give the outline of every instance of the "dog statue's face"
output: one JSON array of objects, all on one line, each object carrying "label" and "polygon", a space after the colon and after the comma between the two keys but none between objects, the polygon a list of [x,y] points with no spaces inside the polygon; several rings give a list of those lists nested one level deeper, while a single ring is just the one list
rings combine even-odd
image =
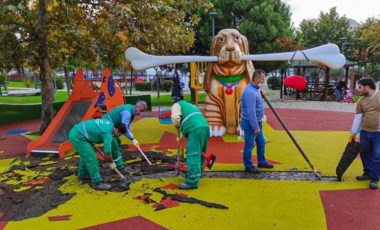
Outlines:
[{"label": "dog statue's face", "polygon": [[238,75],[243,73],[245,69],[245,63],[242,59],[243,54],[249,54],[248,46],[248,42],[245,36],[241,35],[237,30],[233,29],[224,29],[219,32],[218,35],[213,38],[211,46],[210,54],[214,56],[218,56],[218,63],[214,65],[214,72],[219,75],[225,76]]}]

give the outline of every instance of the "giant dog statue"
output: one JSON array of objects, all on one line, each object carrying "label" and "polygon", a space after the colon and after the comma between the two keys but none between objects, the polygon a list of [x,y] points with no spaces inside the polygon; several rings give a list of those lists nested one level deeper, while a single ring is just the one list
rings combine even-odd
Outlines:
[{"label": "giant dog statue", "polygon": [[210,50],[210,56],[217,56],[219,61],[208,64],[204,85],[205,90],[207,93],[205,101],[204,114],[209,123],[210,127],[211,136],[221,136],[226,133],[235,133],[241,130],[239,124],[241,111],[240,107],[242,94],[245,87],[250,81],[254,68],[251,61],[243,61],[241,56],[249,54],[249,50],[247,38],[239,33],[236,29],[223,29],[213,38]]},{"label": "giant dog statue", "polygon": [[248,43],[246,37],[242,35],[235,29],[223,29],[213,38],[210,50],[210,56],[160,56],[150,55],[143,52],[134,47],[128,48],[125,53],[126,59],[130,61],[133,68],[137,70],[141,70],[152,67],[168,64],[194,62],[209,62],[206,72],[206,78],[204,82],[205,91],[207,92],[205,101],[204,114],[209,123],[212,136],[221,136],[227,132],[232,133],[240,131],[239,123],[240,117],[240,106],[242,93],[245,87],[250,81],[251,76],[254,70],[251,60],[264,61],[306,60],[322,64],[332,69],[339,69],[343,67],[346,61],[345,57],[341,54],[337,45],[331,43],[305,50],[289,52],[268,54],[249,55]]}]

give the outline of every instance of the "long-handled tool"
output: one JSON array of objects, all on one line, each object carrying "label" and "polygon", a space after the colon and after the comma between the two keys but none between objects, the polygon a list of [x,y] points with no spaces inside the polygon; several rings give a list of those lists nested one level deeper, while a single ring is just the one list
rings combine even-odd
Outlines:
[{"label": "long-handled tool", "polygon": [[279,115],[275,110],[269,101],[263,93],[262,92],[262,96],[268,105],[271,110],[274,114],[291,139],[303,157],[309,165],[317,177],[321,180],[322,178],[318,172],[317,172],[305,153],[295,139],[293,135],[292,135],[287,127]]},{"label": "long-handled tool", "polygon": [[[129,186],[132,182],[132,180],[127,179],[116,167],[112,169],[117,173],[121,180],[121,182],[119,186],[125,189],[129,189]],[[98,153],[104,158],[104,154],[102,150],[98,147],[94,145],[93,146]]]},{"label": "long-handled tool", "polygon": [[[182,171],[187,171],[187,168],[185,164],[181,164],[180,160],[181,150],[181,146],[180,142],[177,142],[177,158],[175,170],[177,176],[181,174],[179,173]],[[214,154],[208,153],[202,153],[201,155],[205,160],[204,165],[202,166],[203,168],[208,167],[206,168],[211,169],[214,163],[215,163],[216,157]],[[181,129],[177,128],[177,138],[180,138],[180,130]]]},{"label": "long-handled tool", "polygon": [[153,165],[152,164],[145,154],[138,145],[137,148],[141,154],[148,163],[149,165]]},{"label": "long-handled tool", "polygon": [[[180,161],[181,147],[181,143],[179,142],[177,142],[177,158],[176,165],[175,169],[177,177],[179,174],[180,176]],[[177,138],[180,138],[180,130],[181,129],[177,128]]]}]

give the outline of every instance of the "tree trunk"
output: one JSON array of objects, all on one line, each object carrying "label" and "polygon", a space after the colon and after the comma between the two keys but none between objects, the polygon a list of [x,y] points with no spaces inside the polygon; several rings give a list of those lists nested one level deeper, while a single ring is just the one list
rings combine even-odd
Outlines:
[{"label": "tree trunk", "polygon": [[52,120],[54,116],[54,112],[53,105],[54,99],[52,79],[51,74],[48,57],[48,48],[47,33],[48,35],[47,27],[46,8],[47,8],[46,4],[46,0],[39,0],[39,12],[38,29],[39,53],[39,57],[40,75],[41,83],[42,109],[41,120],[40,133],[42,134],[46,129]]},{"label": "tree trunk", "polygon": [[66,86],[68,96],[70,96],[71,83],[70,80],[68,70],[66,66],[64,67],[64,71]]}]

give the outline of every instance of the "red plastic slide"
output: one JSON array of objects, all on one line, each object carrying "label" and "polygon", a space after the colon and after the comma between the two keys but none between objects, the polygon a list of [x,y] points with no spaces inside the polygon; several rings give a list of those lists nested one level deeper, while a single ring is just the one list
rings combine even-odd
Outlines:
[{"label": "red plastic slide", "polygon": [[40,138],[38,140],[30,142],[27,147],[27,156],[29,157],[33,154],[41,153],[44,154],[49,153],[58,154],[60,158],[64,157],[65,153],[73,148],[71,144],[68,140],[68,134],[70,130],[74,125],[82,120],[85,120],[100,116],[103,111],[108,111],[117,106],[124,104],[124,97],[123,90],[115,83],[108,68],[103,71],[102,81],[100,90],[95,89],[91,81],[85,79],[83,73],[83,69],[78,69],[74,78],[74,85],[72,93],[66,102],[59,111]]}]

